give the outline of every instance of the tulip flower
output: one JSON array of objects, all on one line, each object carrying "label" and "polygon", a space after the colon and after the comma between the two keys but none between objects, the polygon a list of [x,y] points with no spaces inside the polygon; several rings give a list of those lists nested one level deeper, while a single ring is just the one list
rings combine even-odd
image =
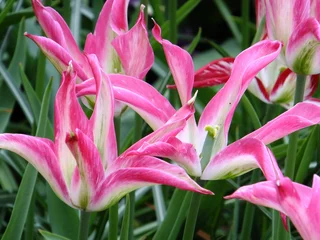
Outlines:
[{"label": "tulip flower", "polygon": [[[286,108],[290,108],[293,104],[297,75],[288,68],[287,68],[278,58],[261,70],[252,81],[249,86],[248,89],[251,93],[261,100],[269,104],[279,104]],[[225,58],[217,59],[200,68],[195,74],[194,87],[198,88],[218,85],[223,84],[229,79],[233,66],[234,58],[227,57]],[[315,75],[307,76],[306,81],[304,95],[304,100],[310,99],[317,88],[319,80],[319,74]]]},{"label": "tulip flower", "polygon": [[312,188],[293,182],[287,177],[271,181],[266,181],[239,188],[236,192],[229,196],[225,197],[227,199],[231,199],[236,198],[248,201],[254,204],[272,208],[288,216],[303,239],[308,240],[320,239],[320,231],[319,227],[320,215],[319,208],[320,186],[320,177],[314,174]]},{"label": "tulip flower", "polygon": [[[94,33],[89,33],[86,40],[84,51],[87,54],[95,54],[98,58],[101,68],[107,73],[121,73],[143,79],[153,63],[154,57],[152,49],[149,41],[144,19],[143,6],[141,9],[140,14],[136,23],[132,29],[128,30],[127,16],[128,0],[107,0],[105,3],[97,21]],[[90,67],[86,58],[77,45],[68,26],[62,17],[55,10],[50,7],[44,7],[39,0],[32,0],[33,9],[40,24],[47,37],[36,36],[26,33],[26,36],[33,40],[40,48],[57,69],[60,73],[67,69],[69,63],[71,60],[79,78],[83,81],[93,77]]]},{"label": "tulip flower", "polygon": [[265,0],[266,14],[266,25],[268,38],[272,40],[276,39],[282,41],[284,45],[284,49],[282,54],[285,64],[294,72],[299,74],[308,75],[316,74],[320,73],[319,61],[320,47],[319,48],[320,38],[320,25],[318,21],[320,12],[318,11],[317,0],[292,0],[288,1],[284,0]]},{"label": "tulip flower", "polygon": [[[242,95],[255,75],[268,64],[277,57],[281,50],[281,43],[267,40],[258,43],[239,54],[235,61],[230,78],[225,85],[211,100],[205,108],[197,125],[194,116],[190,117],[185,128],[175,137],[160,143],[148,142],[135,149],[133,153],[142,155],[149,154],[172,159],[185,169],[190,175],[199,176],[203,179],[210,179],[225,178],[232,175],[240,175],[267,162],[272,163],[274,159],[267,157],[269,154],[267,148],[260,146],[281,138],[292,132],[319,122],[320,108],[315,102],[306,102],[295,107],[255,132],[256,136],[248,135],[247,138],[253,138],[262,142],[257,148],[265,157],[261,159],[257,155],[253,155],[240,143],[238,151],[242,151],[242,156],[251,155],[255,164],[249,164],[240,171],[238,165],[227,164],[225,169],[221,168],[221,173],[218,177],[215,171],[212,171],[212,164],[217,161],[213,160],[227,147],[228,132],[235,109]],[[122,97],[120,101],[128,105],[138,112],[154,130],[158,129],[174,114],[175,110],[165,98],[151,86],[146,83],[128,76],[121,80],[122,76],[110,74],[108,76],[115,90],[115,94],[123,95],[127,94],[128,97]],[[168,41],[161,38],[160,27],[156,24],[153,30],[154,38],[163,45],[167,60],[175,81],[182,105],[186,104],[191,98],[194,72],[192,58],[186,51]],[[208,131],[214,138],[210,160],[206,170],[201,167],[201,154]],[[77,85],[77,92],[78,96],[95,93],[95,86],[92,79]],[[282,131],[277,131],[278,135],[274,136],[276,131],[273,131],[282,124],[287,127],[281,127]],[[138,104],[140,99],[149,105]],[[141,89],[137,87],[139,81]],[[123,87],[121,91],[117,86]],[[177,156],[181,151],[183,155]],[[126,89],[122,85],[126,85]]]},{"label": "tulip flower", "polygon": [[136,155],[133,151],[145,142],[161,142],[174,137],[186,124],[186,120],[193,112],[193,101],[188,103],[178,111],[159,129],[139,142],[121,155],[117,157],[117,147],[113,120],[114,114],[114,106],[113,91],[109,79],[102,76],[98,60],[94,55],[88,55],[88,61],[91,65],[97,88],[96,95],[96,101],[92,115],[89,120],[78,103],[75,91],[76,80],[77,76],[72,70],[71,64],[67,71],[63,73],[61,85],[55,99],[55,141],[21,134],[0,134],[0,148],[12,151],[24,158],[35,167],[48,182],[57,195],[70,206],[88,211],[99,211],[109,207],[129,192],[143,186],[158,184],[164,184],[174,186],[182,189],[194,191],[206,194],[211,194],[211,192],[198,186],[179,166],[173,165],[149,155]]}]

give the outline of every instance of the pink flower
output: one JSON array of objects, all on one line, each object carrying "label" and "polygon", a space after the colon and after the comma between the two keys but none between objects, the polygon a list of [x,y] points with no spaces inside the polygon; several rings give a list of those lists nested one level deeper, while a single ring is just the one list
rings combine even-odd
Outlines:
[{"label": "pink flower", "polygon": [[[93,34],[89,33],[86,40],[84,51],[87,54],[95,54],[98,58],[101,68],[107,73],[122,73],[142,79],[146,74],[153,64],[154,58],[153,52],[149,41],[144,19],[143,6],[141,9],[140,14],[136,23],[132,29],[128,30],[127,16],[128,0],[107,0],[100,14]],[[55,10],[50,7],[44,7],[39,0],[32,0],[33,7],[38,20],[47,37],[36,36],[26,33],[26,36],[33,40],[37,44],[60,73],[67,69],[68,63],[72,60],[74,68],[79,78],[84,81],[92,77],[93,75],[85,55],[81,52],[74,39],[68,26],[62,17]]]},{"label": "pink flower", "polygon": [[[260,71],[248,86],[248,90],[254,95],[263,101],[270,104],[274,103],[279,104],[286,108],[290,108],[293,104],[297,75],[288,68],[278,58]],[[234,58],[229,57],[214,60],[196,71],[195,76],[194,87],[198,88],[218,85],[223,84],[228,80],[231,74],[233,66]],[[317,88],[319,80],[319,74],[315,75],[307,76],[304,94],[304,100],[310,99]]]},{"label": "pink flower", "polygon": [[70,206],[88,211],[99,211],[109,207],[129,192],[143,186],[158,184],[164,184],[205,194],[213,194],[196,184],[185,172],[182,168],[171,164],[149,155],[142,156],[134,154],[134,150],[140,147],[146,141],[161,142],[174,137],[185,125],[187,120],[193,112],[193,101],[187,104],[168,119],[166,123],[160,128],[134,145],[118,157],[115,133],[113,120],[114,116],[114,99],[111,84],[107,76],[103,76],[96,56],[89,54],[88,59],[95,80],[96,92],[96,101],[92,115],[89,120],[86,116],[77,100],[75,89],[77,76],[73,73],[72,64],[62,76],[62,82],[55,99],[55,141],[21,134],[0,134],[0,148],[9,150],[16,153],[33,165],[48,182],[57,195]]},{"label": "pink flower", "polygon": [[276,180],[261,182],[251,185],[239,188],[236,192],[225,198],[228,199],[236,198],[248,201],[254,204],[272,208],[279,211],[289,217],[303,239],[308,240],[320,239],[320,231],[319,227],[320,217],[319,205],[320,191],[320,177],[314,174],[312,188],[293,182],[288,178],[280,178]]}]

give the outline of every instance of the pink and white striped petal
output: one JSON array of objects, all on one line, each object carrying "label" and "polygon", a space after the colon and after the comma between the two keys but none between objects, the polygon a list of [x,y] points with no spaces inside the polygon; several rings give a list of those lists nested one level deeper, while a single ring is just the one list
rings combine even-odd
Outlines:
[{"label": "pink and white striped petal", "polygon": [[224,57],[226,58],[217,59],[209,63],[201,68],[195,72],[194,80],[194,84],[193,87],[197,88],[213,86],[225,83],[229,78],[231,74],[232,69],[234,60],[234,58],[230,57]]},{"label": "pink and white striped petal", "polygon": [[97,86],[96,95],[96,99],[94,109],[90,119],[90,123],[93,133],[93,137],[95,145],[98,149],[104,168],[106,168],[110,163],[116,159],[117,155],[117,144],[114,126],[114,99],[112,87],[108,77],[108,75],[102,76],[102,74],[97,57],[94,55],[88,55],[88,60],[92,69],[95,81],[95,86]]},{"label": "pink and white striped petal", "polygon": [[290,69],[294,72],[300,74],[306,75],[319,74],[320,72],[320,25],[318,21],[314,18],[309,18],[302,22],[301,22],[292,34],[289,40],[288,45],[286,49],[286,57],[287,63]]},{"label": "pink and white striped petal", "polygon": [[210,101],[205,108],[199,120],[199,127],[200,139],[204,142],[206,134],[205,127],[208,125],[219,130],[218,131],[215,141],[215,145],[213,151],[213,155],[226,146],[227,142],[227,137],[233,114],[238,103],[242,95],[247,88],[252,79],[257,75],[257,73],[271,62],[279,55],[281,48],[281,43],[277,41],[273,41],[265,40],[258,43],[247,49],[238,55],[235,60],[230,78],[223,87]]},{"label": "pink and white striped petal", "polygon": [[154,21],[154,26],[152,30],[153,35],[156,40],[161,44],[162,44],[167,61],[175,82],[179,95],[182,105],[186,104],[189,99],[191,98],[193,85],[194,81],[194,68],[192,59],[190,54],[186,51],[178,46],[173,44],[167,40],[162,39],[161,34],[161,29],[159,25]]},{"label": "pink and white striped petal", "polygon": [[80,200],[75,200],[80,203],[79,208],[86,209],[88,205],[91,198],[95,193],[100,184],[104,179],[104,168],[101,161],[100,154],[93,141],[80,130],[75,128],[75,132],[72,132],[66,135],[66,144],[69,148],[73,155],[77,163],[79,174],[81,180],[80,191],[78,196]]},{"label": "pink and white striped petal", "polygon": [[140,14],[136,23],[128,32],[124,33],[120,33],[112,42],[112,44],[119,56],[126,75],[132,76],[141,79],[143,79],[152,66],[154,61],[154,56],[152,48],[149,41],[148,34],[145,23],[143,10],[145,6],[141,6]]},{"label": "pink and white striped petal", "polygon": [[92,138],[92,130],[88,129],[88,120],[81,107],[78,101],[75,93],[76,75],[77,74],[73,73],[72,64],[70,64],[68,71],[63,72],[62,76],[61,85],[57,92],[55,100],[54,113],[54,121],[55,143],[55,151],[58,159],[59,159],[63,174],[68,186],[70,186],[73,172],[76,166],[76,162],[73,156],[65,143],[65,140],[67,133],[74,132],[78,128],[82,130],[86,134]]},{"label": "pink and white striped petal", "polygon": [[8,150],[13,152],[19,155],[35,167],[38,172],[43,176],[57,195],[61,199],[68,204],[71,205],[69,197],[69,191],[64,178],[62,171],[61,166],[54,152],[53,142],[47,139],[35,137],[19,134],[0,134],[0,148]]},{"label": "pink and white striped petal", "polygon": [[132,156],[124,158],[119,158],[113,163],[117,164],[107,172],[108,175],[97,191],[90,204],[90,210],[92,211],[105,209],[115,203],[128,193],[140,187],[161,184],[167,185],[190,191],[198,192],[204,194],[212,194],[212,192],[201,187],[188,176],[183,169],[178,166],[173,165],[156,158],[148,156]]},{"label": "pink and white striped petal", "polygon": [[[167,99],[157,91],[154,87],[147,83],[138,79],[129,76],[114,74],[109,74],[108,76],[112,85],[115,99],[119,101],[128,105],[135,111],[147,122],[151,128],[155,130],[163,126],[175,112],[175,110]],[[79,96],[95,94],[95,85],[94,80],[91,79],[80,84],[76,86],[77,95]]]},{"label": "pink and white striped petal", "polygon": [[244,138],[255,138],[261,140],[265,144],[269,144],[291,133],[301,129],[307,127],[320,123],[320,106],[314,102],[305,101],[305,102],[299,103],[292,108],[280,115],[263,126],[255,131],[245,136]]},{"label": "pink and white striped petal", "polygon": [[239,140],[228,146],[213,157],[203,172],[201,179],[208,180],[212,180],[232,178],[243,174],[256,168],[260,168],[264,174],[267,180],[277,180],[283,176],[271,151],[260,141],[256,139],[249,138]]},{"label": "pink and white striped petal", "polygon": [[26,36],[36,43],[38,46],[47,57],[57,70],[61,73],[67,70],[70,61],[72,61],[73,67],[80,79],[84,81],[90,77],[91,75],[91,71],[84,71],[84,66],[81,65],[72,57],[68,51],[54,41],[48,38],[25,33],[25,37]]},{"label": "pink and white striped petal", "polygon": [[109,0],[105,2],[105,3],[97,21],[94,33],[87,36],[84,52],[88,54],[94,54],[97,56],[101,66],[103,70],[107,73],[113,73],[122,72],[122,67],[118,56],[116,52],[111,43],[116,36],[118,31],[123,32],[127,31],[127,23],[126,17],[128,0]]},{"label": "pink and white striped petal", "polygon": [[310,11],[310,0],[289,0],[291,1],[283,0],[265,0],[266,8],[266,21],[267,31],[269,39],[274,40],[281,40],[286,48],[290,37],[293,32],[295,32],[296,27],[304,20],[309,17]]},{"label": "pink and white striped petal", "polygon": [[75,60],[81,65],[85,68],[86,60],[82,53],[78,47],[67,24],[61,16],[57,11],[50,7],[44,7],[41,2],[42,1],[36,0],[32,0],[32,3],[35,14],[43,30],[47,36],[58,44],[68,52],[72,57]]}]

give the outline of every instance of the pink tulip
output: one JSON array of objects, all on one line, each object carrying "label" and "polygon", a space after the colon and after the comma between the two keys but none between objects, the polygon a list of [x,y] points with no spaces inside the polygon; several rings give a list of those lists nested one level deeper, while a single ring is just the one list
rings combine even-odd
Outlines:
[{"label": "pink tulip", "polygon": [[272,208],[288,216],[304,240],[311,240],[320,239],[320,231],[319,227],[320,217],[319,205],[320,191],[320,177],[314,174],[312,188],[293,182],[288,178],[279,178],[276,180],[262,182],[239,188],[236,192],[231,195],[226,197],[226,199],[231,199],[236,198],[248,201],[254,204]]},{"label": "pink tulip", "polygon": [[[272,104],[272,103],[279,104],[286,108],[290,108],[293,104],[297,75],[280,62],[278,58],[271,63],[259,72],[250,84],[248,88],[250,92],[261,100],[267,103]],[[194,87],[198,88],[218,85],[223,84],[229,79],[232,70],[234,58],[229,57],[215,60],[209,63],[197,71],[196,70],[195,76]],[[304,100],[310,99],[317,88],[319,80],[319,74],[315,75],[307,76],[304,94]]]},{"label": "pink tulip", "polygon": [[92,115],[89,120],[86,116],[77,100],[75,89],[77,76],[73,72],[71,64],[67,71],[63,72],[61,85],[57,93],[55,101],[55,138],[54,142],[48,139],[19,134],[0,134],[0,148],[12,151],[24,158],[35,167],[48,182],[57,195],[70,206],[88,211],[99,211],[109,207],[129,192],[140,187],[157,184],[164,184],[205,194],[213,194],[196,184],[185,172],[182,168],[168,163],[150,155],[141,156],[134,153],[136,149],[145,144],[163,142],[170,146],[170,141],[185,125],[187,119],[194,113],[193,102],[188,103],[169,118],[165,124],[151,135],[147,136],[122,154],[117,157],[117,147],[113,120],[114,116],[114,103],[112,87],[108,77],[103,75],[97,59],[94,55],[88,55],[88,61],[91,67],[97,88],[96,95],[96,101]]},{"label": "pink tulip", "polygon": [[[144,19],[143,6],[141,9],[140,14],[136,23],[132,29],[128,30],[127,16],[128,0],[107,0],[99,16],[94,33],[89,33],[85,44],[84,51],[87,54],[94,54],[98,57],[99,63],[105,73],[122,73],[142,79],[146,74],[153,64],[154,58],[153,52],[149,41]],[[47,37],[36,36],[26,33],[26,36],[33,40],[41,49],[59,72],[66,70],[70,61],[72,60],[74,68],[79,78],[84,81],[93,76],[89,65],[85,55],[81,52],[74,39],[68,26],[62,17],[55,10],[50,7],[44,7],[39,0],[32,0],[32,4],[37,18]]]},{"label": "pink tulip", "polygon": [[319,45],[320,41],[320,25],[318,21],[320,13],[318,4],[316,0],[265,0],[266,14],[266,23],[268,38],[272,40],[276,39],[282,41],[284,45],[284,50],[282,54],[286,65],[294,72],[299,74],[310,75],[320,73],[320,69],[319,65],[320,61],[320,49]]}]

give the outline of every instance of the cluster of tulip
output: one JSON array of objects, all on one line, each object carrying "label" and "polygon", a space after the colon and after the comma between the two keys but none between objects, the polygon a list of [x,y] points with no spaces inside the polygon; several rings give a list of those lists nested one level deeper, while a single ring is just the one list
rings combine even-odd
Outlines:
[{"label": "cluster of tulip", "polygon": [[[128,30],[127,16],[128,0],[107,0],[96,23],[95,31],[87,36],[84,51],[81,52],[63,18],[52,8],[43,6],[39,0],[32,0],[34,11],[39,22],[47,37],[24,34],[34,41],[62,75],[61,83],[55,98],[54,119],[55,142],[48,139],[19,134],[0,134],[0,148],[17,153],[33,165],[46,180],[59,198],[72,207],[87,211],[100,211],[110,207],[131,191],[144,186],[163,184],[203,194],[213,194],[190,177],[208,180],[224,179],[238,176],[259,167],[268,181],[242,187],[226,198],[240,198],[256,204],[273,208],[288,216],[304,239],[320,239],[319,220],[320,178],[315,174],[312,188],[301,185],[292,181],[282,173],[273,154],[267,145],[295,131],[316,124],[320,121],[320,106],[317,100],[310,97],[316,88],[320,71],[320,26],[318,20],[320,0],[257,0],[257,27],[266,15],[266,26],[261,40],[242,52],[236,57],[215,60],[202,68],[195,73],[192,59],[189,53],[180,47],[162,38],[160,26],[155,22],[152,30],[153,38],[162,45],[182,106],[177,111],[160,92],[143,80],[153,63],[154,57],[145,23],[143,5],[135,25]],[[228,133],[235,110],[242,96],[247,89],[262,100],[269,103],[278,103],[290,109],[256,130],[228,146]],[[118,156],[114,117],[120,115],[126,106],[132,108],[151,128],[154,132],[144,137]],[[198,122],[194,115],[194,104],[197,98],[191,94],[194,87],[214,86],[218,84],[225,84],[205,107]],[[301,74],[307,76],[304,94],[306,101],[293,105],[294,88]],[[77,98],[93,111],[88,119]],[[166,162],[160,158],[171,159],[175,164]]]}]

